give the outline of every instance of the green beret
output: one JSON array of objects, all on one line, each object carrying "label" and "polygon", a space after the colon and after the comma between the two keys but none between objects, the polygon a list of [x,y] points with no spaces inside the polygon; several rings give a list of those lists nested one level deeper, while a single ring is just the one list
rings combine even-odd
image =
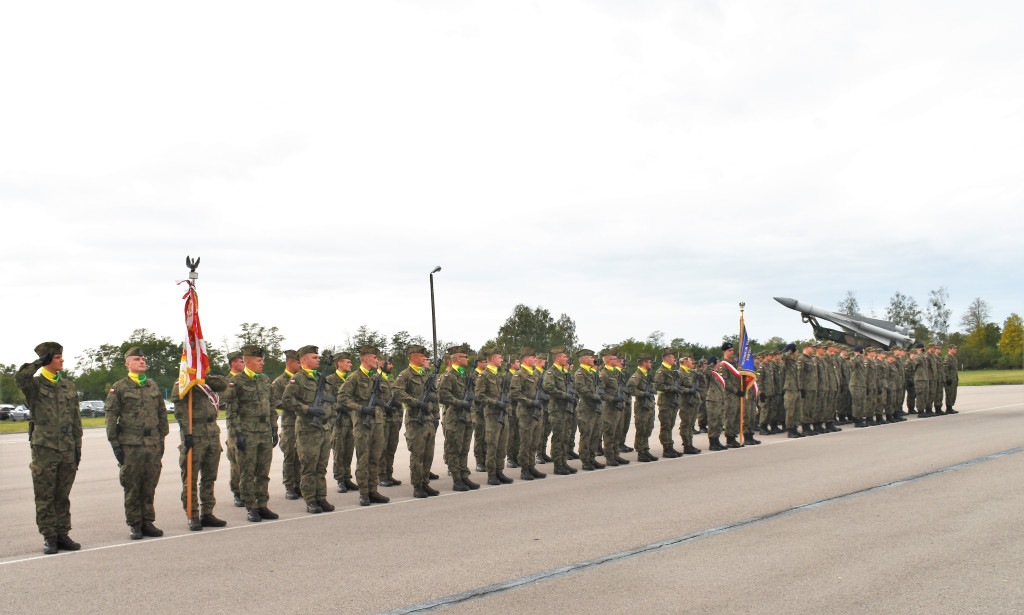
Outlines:
[{"label": "green beret", "polygon": [[669,355],[675,356],[676,354],[676,350],[672,348],[668,347],[667,348],[663,348],[661,351],[662,357],[663,358]]},{"label": "green beret", "polygon": [[43,342],[36,346],[34,351],[40,359],[41,358],[48,353],[52,353],[54,355],[63,355],[63,349],[61,345],[56,342]]},{"label": "green beret", "polygon": [[308,345],[298,348],[297,352],[300,359],[304,356],[310,354],[319,355],[319,351],[318,346],[314,345]]},{"label": "green beret", "polygon": [[298,352],[294,350],[284,350],[285,360],[299,360]]},{"label": "green beret", "polygon": [[536,356],[534,349],[529,347],[525,347],[519,350],[519,354],[520,360],[529,356]]},{"label": "green beret", "polygon": [[144,354],[141,348],[137,346],[132,346],[124,353],[125,360],[133,356],[144,357]]},{"label": "green beret", "polygon": [[407,348],[407,356],[411,356],[413,354],[422,354],[426,355],[427,353],[426,348],[421,345],[413,345]]},{"label": "green beret", "polygon": [[233,351],[228,353],[227,358],[229,362],[233,361],[242,357],[241,353],[237,351]]},{"label": "green beret", "polygon": [[594,356],[594,352],[592,350],[586,349],[585,348],[578,351],[577,352],[577,358],[581,359],[587,356]]},{"label": "green beret", "polygon": [[252,344],[241,347],[241,353],[243,357],[249,356],[263,358],[264,356],[264,350],[262,347],[255,345]]}]

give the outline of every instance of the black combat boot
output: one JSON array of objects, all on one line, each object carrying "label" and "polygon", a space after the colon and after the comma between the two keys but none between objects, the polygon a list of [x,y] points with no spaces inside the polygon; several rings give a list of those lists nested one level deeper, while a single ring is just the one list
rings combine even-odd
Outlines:
[{"label": "black combat boot", "polygon": [[[279,519],[279,515],[275,513],[265,506],[257,508],[258,513],[262,519],[271,520],[275,520]],[[326,501],[320,501],[321,506],[325,511],[328,508],[322,505]],[[333,510],[333,507],[330,508]]]},{"label": "black combat boot", "polygon": [[543,459],[545,463],[549,463],[553,461],[553,458],[549,456],[546,452],[542,451],[541,451],[540,455]]},{"label": "black combat boot", "polygon": [[[290,500],[296,500],[301,498],[301,495],[297,491],[291,490],[286,490],[285,495],[285,499]],[[343,491],[343,484],[339,480],[338,487],[338,492],[343,493],[348,490]]]},{"label": "black combat boot", "polygon": [[371,503],[369,496],[369,494],[362,494],[361,492],[359,499],[359,506],[369,506]]},{"label": "black combat boot", "polygon": [[235,507],[239,507],[240,508],[245,507],[245,505],[238,494],[234,494],[234,500],[233,502]]},{"label": "black combat boot", "polygon": [[[251,522],[261,522],[262,518],[259,514],[257,510],[253,508],[247,508],[247,520]],[[313,512],[310,509],[311,504],[307,504],[307,512]],[[320,512],[318,509],[316,512]]]},{"label": "black combat boot", "polygon": [[801,438],[805,436],[799,432],[796,427],[793,427],[788,430],[787,438]]},{"label": "black combat boot", "polygon": [[810,436],[817,435],[811,428],[810,424],[801,424],[801,431],[802,435],[806,436]]},{"label": "black combat boot", "polygon": [[384,475],[379,478],[379,485],[382,487],[390,487],[395,486],[395,483],[391,477],[386,475]]},{"label": "black combat boot", "polygon": [[952,408],[947,408],[946,413],[947,415],[958,414],[960,413]]},{"label": "black combat boot", "polygon": [[742,447],[743,445],[739,443],[735,436],[726,436],[726,448],[734,449]]},{"label": "black combat boot", "polygon": [[510,484],[514,482],[510,477],[505,476],[503,472],[499,470],[497,473],[497,477],[499,481],[503,484]]},{"label": "black combat boot", "polygon": [[479,484],[466,477],[462,479],[463,483],[471,490],[476,490],[480,488]]},{"label": "black combat boot", "polygon": [[372,503],[386,503],[390,502],[390,498],[382,495],[375,491],[369,493],[368,496]]},{"label": "black combat boot", "polygon": [[58,552],[57,537],[45,537],[44,540],[43,554],[55,554]]},{"label": "black combat boot", "polygon": [[649,453],[646,451],[640,451],[637,456],[637,462],[649,462],[651,461]]},{"label": "black combat boot", "polygon": [[757,445],[761,444],[761,441],[755,439],[753,433],[749,433],[744,435],[744,445]]},{"label": "black combat boot", "polygon": [[490,485],[500,485],[501,483],[496,474],[490,474],[488,475],[487,484]]},{"label": "black combat boot", "polygon": [[[331,512],[335,510],[335,506],[331,504],[325,500],[318,500],[317,504],[323,512]],[[263,515],[262,511],[267,509],[261,508],[260,511],[261,517]],[[265,519],[270,517],[264,516]],[[274,514],[274,518],[278,517]]]},{"label": "black combat boot", "polygon": [[717,437],[712,439],[709,436],[709,450],[714,451],[719,451],[726,450],[726,447],[722,445],[721,441]]},{"label": "black combat boot", "polygon": [[863,419],[858,419],[854,424],[855,429],[856,428],[864,428],[868,427],[868,423]]},{"label": "black combat boot", "polygon": [[604,469],[606,466],[606,464],[597,461],[595,457],[591,457],[590,462],[593,467],[597,469]]},{"label": "black combat boot", "polygon": [[758,434],[764,436],[771,435],[772,431],[765,426],[761,426],[759,429]]},{"label": "black combat boot", "polygon": [[677,458],[681,456],[680,452],[675,450],[673,446],[663,450],[663,457],[668,458]]},{"label": "black combat boot", "polygon": [[[323,512],[323,509],[315,502],[307,502],[306,507],[307,513],[314,514],[319,514]],[[259,517],[258,512],[255,516]],[[254,520],[251,518],[250,516],[250,520]]]},{"label": "black combat boot", "polygon": [[453,479],[453,491],[460,492],[465,491],[469,491],[469,488],[462,479]]},{"label": "black combat boot", "polygon": [[553,472],[557,475],[570,475],[571,473],[567,465],[556,465]]},{"label": "black combat boot", "polygon": [[66,534],[58,534],[56,538],[57,545],[59,549],[70,551],[75,551],[80,550],[81,546],[80,544],[71,539],[69,535],[65,533]]},{"label": "black combat boot", "polygon": [[701,450],[691,445],[685,445],[682,452],[685,455],[693,455],[700,454]]},{"label": "black combat boot", "polygon": [[584,461],[582,465],[582,469],[585,471],[592,471],[597,469],[593,464],[588,461]]},{"label": "black combat boot", "polygon": [[130,528],[130,539],[134,540],[138,540],[143,538],[143,532],[142,534],[141,524],[133,524],[129,526]]},{"label": "black combat boot", "polygon": [[436,496],[440,494],[440,492],[429,485],[429,483],[424,483],[421,487],[427,494],[429,496]]},{"label": "black combat boot", "polygon": [[[344,483],[344,481],[337,481],[337,493],[346,493],[349,491],[348,487]],[[288,497],[290,492],[286,492],[285,499],[298,499],[296,498],[292,498]]]},{"label": "black combat boot", "polygon": [[418,485],[414,487],[413,496],[416,498],[422,498],[424,499],[428,497],[428,495],[424,489]]},{"label": "black combat boot", "polygon": [[513,457],[509,456],[506,461],[506,467],[513,469],[518,468],[520,467]]},{"label": "black combat boot", "polygon": [[483,473],[487,472],[487,469],[485,465],[486,464],[478,463],[475,468],[475,472]]},{"label": "black combat boot", "polygon": [[618,452],[621,454],[625,454],[629,453],[634,452],[634,449],[624,444],[620,444],[618,448]]},{"label": "black combat boot", "polygon": [[574,460],[578,460],[581,458],[580,457],[578,453],[571,449],[570,449],[567,454],[567,459]]},{"label": "black combat boot", "polygon": [[826,429],[830,432],[839,432],[843,430],[839,427],[835,426],[835,423],[826,423]]},{"label": "black combat boot", "polygon": [[546,463],[544,456],[540,453],[537,453],[535,457],[535,463],[539,465],[542,465]]},{"label": "black combat boot", "polygon": [[528,472],[530,473],[534,479],[542,479],[547,477],[546,473],[541,472],[535,468],[531,467]]},{"label": "black combat boot", "polygon": [[190,531],[202,531],[203,527],[201,521],[197,517],[193,517],[188,519],[188,527]]},{"label": "black combat boot", "polygon": [[146,521],[141,524],[141,529],[144,536],[151,537],[161,537],[164,532],[160,529],[156,527],[152,522]]},{"label": "black combat boot", "polygon": [[530,481],[534,480],[534,478],[527,468],[523,468],[525,469],[521,469],[521,480]]},{"label": "black combat boot", "polygon": [[432,472],[428,473],[429,480],[438,480],[440,476]]},{"label": "black combat boot", "polygon": [[205,527],[223,527],[227,525],[227,522],[218,518],[211,513],[201,515],[199,519],[201,524]]}]

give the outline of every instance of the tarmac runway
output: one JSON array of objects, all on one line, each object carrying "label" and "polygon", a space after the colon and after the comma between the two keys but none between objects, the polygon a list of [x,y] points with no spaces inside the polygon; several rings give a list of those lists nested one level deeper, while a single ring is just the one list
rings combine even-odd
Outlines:
[{"label": "tarmac runway", "polygon": [[[278,450],[271,473],[271,507],[282,520],[247,523],[244,509],[232,507],[226,458],[221,462],[216,513],[229,527],[189,533],[181,506],[176,427],[172,425],[156,500],[157,523],[167,533],[160,539],[128,540],[116,463],[101,428],[86,430],[81,466],[71,496],[74,539],[83,544],[82,551],[44,556],[35,523],[26,434],[0,435],[0,580],[0,613],[313,612],[602,613],[1019,613],[1024,611],[1024,385],[960,388],[956,415],[922,419],[807,438],[762,437],[763,445],[562,476],[460,493],[451,492],[438,440],[434,466],[442,496],[415,500],[408,482],[408,453],[403,440],[395,463],[402,486],[380,489],[393,503],[359,508],[356,494],[329,493],[336,512],[309,516],[302,502],[284,500]],[[707,449],[706,436],[695,436],[697,447]]]}]

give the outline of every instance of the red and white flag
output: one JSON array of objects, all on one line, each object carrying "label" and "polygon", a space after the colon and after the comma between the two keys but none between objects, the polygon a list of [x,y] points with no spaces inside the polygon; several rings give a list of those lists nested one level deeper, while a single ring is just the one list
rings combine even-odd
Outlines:
[{"label": "red and white flag", "polygon": [[193,280],[189,279],[177,283],[188,283],[188,289],[183,298],[185,302],[184,310],[187,335],[180,364],[178,380],[179,397],[184,399],[194,385],[203,391],[215,405],[219,405],[219,396],[206,385],[204,379],[210,368],[210,363],[205,341],[203,337],[198,311],[198,297]]}]

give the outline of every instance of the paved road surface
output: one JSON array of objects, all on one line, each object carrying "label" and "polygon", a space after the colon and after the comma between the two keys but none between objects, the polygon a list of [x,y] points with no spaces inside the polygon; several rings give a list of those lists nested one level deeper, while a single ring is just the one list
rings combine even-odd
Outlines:
[{"label": "paved road surface", "polygon": [[[1024,601],[1024,385],[961,388],[958,414],[796,440],[770,435],[761,446],[623,467],[453,494],[438,450],[435,465],[442,497],[414,500],[408,484],[384,490],[394,503],[360,508],[355,494],[331,494],[336,513],[307,516],[302,503],[283,500],[278,454],[272,471],[271,508],[283,515],[280,521],[248,524],[243,510],[232,507],[223,460],[216,513],[230,522],[227,529],[188,533],[181,507],[175,447],[169,445],[157,497],[157,524],[168,533],[162,538],[128,541],[115,462],[101,430],[86,430],[82,465],[72,495],[73,537],[84,545],[82,552],[43,556],[35,522],[25,434],[0,436],[1,613],[229,612],[233,611],[362,613],[440,607],[455,613],[555,612],[892,613],[1021,613]],[[408,479],[406,450],[399,450],[400,479]]]}]

